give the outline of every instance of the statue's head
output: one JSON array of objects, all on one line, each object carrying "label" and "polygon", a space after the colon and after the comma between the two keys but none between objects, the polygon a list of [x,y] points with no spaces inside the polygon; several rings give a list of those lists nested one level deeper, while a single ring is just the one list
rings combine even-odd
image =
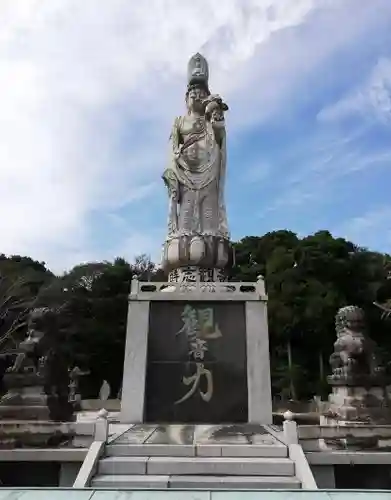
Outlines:
[{"label": "statue's head", "polygon": [[189,85],[186,95],[186,105],[189,112],[194,111],[202,114],[205,110],[205,105],[204,101],[210,94],[208,88],[201,84],[195,84],[193,85]]},{"label": "statue's head", "polygon": [[47,315],[49,311],[49,309],[45,307],[41,307],[39,308],[35,308],[30,311],[28,318],[28,329],[31,330],[40,330],[43,328],[43,324],[45,315]]},{"label": "statue's head", "polygon": [[345,306],[347,307],[340,308],[337,313],[335,318],[336,332],[339,337],[344,331],[349,330],[354,333],[360,334],[364,334],[365,328],[365,314],[363,310],[357,306]]},{"label": "statue's head", "polygon": [[46,308],[36,308],[31,311],[29,315],[28,320],[27,332],[25,340],[20,344],[20,347],[29,350],[29,348],[36,344],[41,340],[45,333],[43,327],[43,320],[46,313],[47,315],[48,309]]}]

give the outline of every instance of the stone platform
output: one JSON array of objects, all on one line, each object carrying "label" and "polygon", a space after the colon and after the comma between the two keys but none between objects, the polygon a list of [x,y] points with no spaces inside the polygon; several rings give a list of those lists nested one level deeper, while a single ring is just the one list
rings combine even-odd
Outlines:
[{"label": "stone platform", "polygon": [[[251,450],[251,456],[265,456],[265,452],[274,456],[286,456],[286,446],[282,441],[282,431],[275,427],[252,424],[212,425],[178,425],[136,424],[129,427],[127,431],[112,440],[108,447],[115,445],[127,446],[128,451],[147,451],[152,455],[158,455],[169,450],[171,455],[177,452],[182,456],[234,456],[245,456]],[[281,441],[277,436],[281,435]]]},{"label": "stone platform", "polygon": [[103,456],[99,461],[96,475],[92,481],[92,487],[117,488],[121,487],[138,488],[157,488],[232,489],[300,488],[301,484],[295,475],[295,462],[289,457],[288,448],[281,440],[283,432],[269,425],[247,424],[217,425],[169,425],[133,424],[120,435],[110,437]]}]

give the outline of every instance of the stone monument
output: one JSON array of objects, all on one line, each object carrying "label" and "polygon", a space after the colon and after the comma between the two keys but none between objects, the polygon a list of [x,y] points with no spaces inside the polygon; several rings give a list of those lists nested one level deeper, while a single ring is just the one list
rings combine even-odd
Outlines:
[{"label": "stone monument", "polygon": [[129,423],[155,422],[169,423],[223,423],[246,422],[266,424],[272,421],[268,332],[267,321],[267,299],[262,277],[255,283],[227,283],[227,273],[235,259],[229,235],[224,195],[226,171],[226,134],[224,116],[229,107],[219,95],[209,93],[209,65],[203,55],[197,54],[189,60],[186,99],[187,113],[175,119],[171,134],[169,162],[163,174],[163,180],[168,189],[169,201],[168,231],[163,250],[162,267],[168,275],[168,283],[143,283],[133,278],[130,294],[121,407],[121,421]]},{"label": "stone monument", "polygon": [[389,399],[390,394],[388,385],[389,379],[380,359],[376,343],[368,336],[366,327],[365,314],[363,310],[356,306],[347,306],[342,308],[337,312],[335,321],[337,337],[334,347],[334,351],[330,358],[332,373],[327,379],[332,388],[332,393],[329,397],[329,416],[340,421],[375,423],[383,423],[391,421],[391,405]]}]

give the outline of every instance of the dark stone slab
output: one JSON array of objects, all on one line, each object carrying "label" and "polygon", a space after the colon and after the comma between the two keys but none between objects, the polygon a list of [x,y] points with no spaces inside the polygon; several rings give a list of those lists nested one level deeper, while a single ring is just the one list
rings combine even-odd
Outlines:
[{"label": "dark stone slab", "polygon": [[277,443],[277,441],[268,431],[263,425],[253,424],[246,423],[246,424],[221,425],[201,426],[196,426],[195,433],[195,440],[196,444],[267,444],[271,445]]},{"label": "dark stone slab", "polygon": [[[189,391],[189,386],[185,386],[182,381],[184,377],[188,377],[197,372],[196,363],[192,363],[151,363],[148,369],[146,413],[146,421],[166,423],[191,422],[195,423],[212,422],[243,422],[247,420],[247,399],[246,386],[238,376],[230,370],[229,365],[218,363],[205,363],[204,367],[213,374],[213,388],[214,394],[209,402],[204,401],[198,388],[190,398],[182,402],[178,403]],[[200,382],[199,388],[205,394],[207,390],[206,382],[203,378]]]},{"label": "dark stone slab", "polygon": [[[192,359],[189,355],[189,342],[185,331],[179,333],[184,326],[184,321],[182,316],[185,307],[189,306],[197,312],[197,319],[200,313],[207,321],[201,321],[201,327],[204,326],[200,336],[206,343],[208,350],[205,354],[206,361],[226,362],[241,368],[246,364],[245,312],[244,303],[212,302],[169,302],[158,301],[150,303],[150,311],[148,353],[148,361],[187,361]],[[213,317],[207,312],[212,311]]]},{"label": "dark stone slab", "polygon": [[117,438],[112,441],[111,444],[141,444],[145,443],[148,438],[154,433],[157,427],[156,425],[146,424],[137,424],[132,426],[129,430],[122,434]]},{"label": "dark stone slab", "polygon": [[[148,359],[146,393],[146,421],[164,423],[201,423],[246,422],[248,413],[246,353],[245,316],[244,303],[218,302],[159,302],[151,302],[148,344]],[[195,326],[192,331],[188,326],[189,318],[195,320]],[[185,396],[191,391],[190,397]]]},{"label": "dark stone slab", "polygon": [[221,432],[225,426],[219,425],[212,425],[208,426],[196,426],[195,431],[195,435],[194,439],[196,444],[216,445],[217,444],[248,444],[245,436],[238,434],[229,434]]},{"label": "dark stone slab", "polygon": [[159,425],[152,435],[147,439],[145,443],[148,444],[176,445],[178,444],[183,445],[192,445],[194,438],[194,425],[171,425],[167,426],[163,425]]}]

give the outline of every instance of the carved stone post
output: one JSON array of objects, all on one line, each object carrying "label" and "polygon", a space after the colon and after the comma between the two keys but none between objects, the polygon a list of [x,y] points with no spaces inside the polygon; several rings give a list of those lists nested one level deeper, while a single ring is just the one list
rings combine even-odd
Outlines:
[{"label": "carved stone post", "polygon": [[98,414],[97,418],[95,422],[94,441],[107,442],[109,430],[108,415],[108,411],[104,409],[101,409]]}]

